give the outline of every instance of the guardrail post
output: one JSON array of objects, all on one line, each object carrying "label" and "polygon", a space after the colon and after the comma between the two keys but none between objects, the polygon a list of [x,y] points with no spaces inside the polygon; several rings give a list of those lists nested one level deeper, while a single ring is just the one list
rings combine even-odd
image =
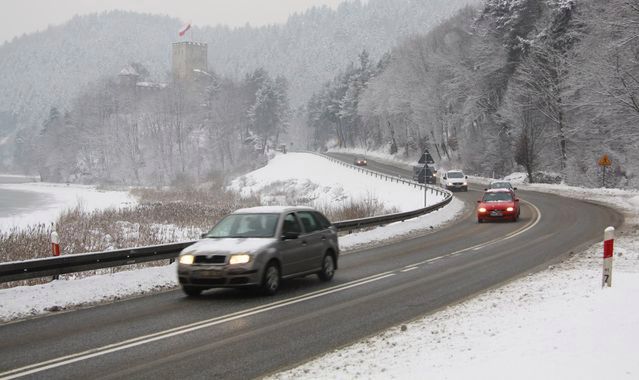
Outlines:
[{"label": "guardrail post", "polygon": [[[52,255],[55,257],[60,256],[60,244],[59,246],[60,241],[59,234],[54,230],[51,234],[51,243]],[[59,276],[58,275],[54,275],[52,279],[53,280],[58,280]]]},{"label": "guardrail post", "polygon": [[604,234],[604,247],[603,264],[603,268],[602,289],[604,286],[611,287],[612,269],[613,254],[614,242],[614,235],[615,229],[611,226],[606,228]]}]

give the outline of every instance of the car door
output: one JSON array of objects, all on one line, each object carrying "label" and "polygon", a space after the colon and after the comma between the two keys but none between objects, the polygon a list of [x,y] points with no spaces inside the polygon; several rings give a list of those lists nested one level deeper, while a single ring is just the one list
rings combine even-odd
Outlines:
[{"label": "car door", "polygon": [[324,252],[325,240],[326,238],[323,233],[322,228],[319,222],[311,211],[298,211],[297,215],[302,225],[304,232],[302,239],[306,242],[305,259],[303,263],[303,271],[309,271],[322,268],[321,267]]},{"label": "car door", "polygon": [[302,233],[303,231],[299,221],[295,214],[291,212],[286,215],[283,220],[282,231],[282,235],[280,238],[280,252],[282,267],[282,276],[288,276],[297,273],[302,272],[304,267],[304,262],[306,258],[306,246],[307,244],[303,237]]}]

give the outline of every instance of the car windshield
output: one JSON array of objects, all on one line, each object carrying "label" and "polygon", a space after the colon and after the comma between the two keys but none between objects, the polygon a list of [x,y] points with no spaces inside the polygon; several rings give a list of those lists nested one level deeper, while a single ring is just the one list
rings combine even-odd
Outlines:
[{"label": "car windshield", "polygon": [[448,172],[448,177],[451,178],[463,178],[464,176],[462,172]]},{"label": "car windshield", "polygon": [[217,223],[206,235],[207,238],[261,238],[274,237],[279,214],[262,213],[248,214],[232,214],[227,216]]},{"label": "car windshield", "polygon": [[501,188],[512,189],[512,185],[508,182],[495,182],[490,184],[489,188],[494,189]]},{"label": "car windshield", "polygon": [[510,193],[506,192],[495,192],[493,193],[485,193],[483,197],[483,202],[495,202],[512,201],[512,196]]}]

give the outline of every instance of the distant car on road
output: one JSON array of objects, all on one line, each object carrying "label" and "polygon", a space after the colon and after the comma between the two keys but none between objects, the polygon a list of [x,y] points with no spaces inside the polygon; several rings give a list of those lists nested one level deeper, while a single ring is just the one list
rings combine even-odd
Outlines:
[{"label": "distant car on road", "polygon": [[481,200],[478,200],[477,215],[478,223],[491,220],[509,220],[515,222],[517,221],[520,215],[520,202],[512,190],[506,189],[489,189],[484,194]]},{"label": "distant car on road", "polygon": [[238,210],[220,220],[200,241],[186,248],[180,253],[178,261],[178,278],[183,291],[190,296],[196,296],[206,289],[220,287],[260,287],[265,294],[271,295],[277,292],[281,279],[317,274],[322,281],[328,281],[332,279],[338,266],[339,249],[336,230],[324,215],[310,207],[296,207],[274,206],[272,207],[257,207]]},{"label": "distant car on road", "polygon": [[449,170],[441,175],[441,185],[448,190],[453,191],[455,190],[468,191],[467,176],[460,170]]},{"label": "distant car on road", "polygon": [[495,189],[506,189],[510,190],[514,192],[517,188],[512,186],[511,182],[500,180],[496,180],[498,181],[491,181],[487,188],[484,190]]},{"label": "distant car on road", "polygon": [[354,161],[354,164],[357,166],[367,166],[367,161],[366,159],[361,157],[357,157]]}]

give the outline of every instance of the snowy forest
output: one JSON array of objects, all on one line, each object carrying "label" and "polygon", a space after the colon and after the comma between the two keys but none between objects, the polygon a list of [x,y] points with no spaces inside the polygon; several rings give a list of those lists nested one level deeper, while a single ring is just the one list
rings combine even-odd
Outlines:
[{"label": "snowy forest", "polygon": [[279,135],[286,130],[290,112],[287,91],[288,83],[284,77],[273,78],[264,69],[258,69],[239,82],[206,73],[196,82],[179,82],[168,85],[142,81],[149,72],[140,64],[132,63],[116,78],[108,78],[89,85],[76,99],[70,110],[64,113],[53,107],[40,130],[22,130],[17,134],[15,155],[17,163],[25,172],[34,167],[43,181],[113,184],[146,184],[161,185],[220,177],[220,172],[228,173],[252,170],[266,163],[265,154],[270,145],[278,145]]},{"label": "snowy forest", "polygon": [[[145,51],[138,42],[126,54],[118,50],[117,58],[88,71],[72,62],[83,82],[71,80],[75,72],[51,66],[51,84],[44,69],[36,77],[46,90],[34,91],[38,83],[25,84],[3,69],[10,66],[6,57],[18,52],[22,41],[40,47],[30,35],[0,47],[1,82],[17,84],[17,90],[0,100],[0,146],[3,168],[37,174],[47,181],[117,184],[171,184],[186,180],[201,181],[220,173],[241,172],[263,164],[267,149],[283,144],[310,149],[359,148],[383,151],[414,160],[427,148],[442,167],[461,167],[471,174],[498,177],[524,170],[532,181],[540,181],[543,172],[572,184],[601,187],[601,170],[596,161],[606,153],[613,162],[607,186],[639,187],[639,126],[639,5],[636,0],[509,0],[453,1],[372,0],[347,2],[335,10],[317,8],[293,17],[283,26],[230,29],[222,27],[196,29],[209,43],[209,75],[194,86],[158,82],[169,65],[146,50],[142,59],[132,51]],[[154,39],[153,46],[169,51],[168,33],[177,20],[141,14],[140,36]],[[140,83],[155,83],[146,89],[131,85],[116,74],[125,66],[134,69]],[[95,19],[114,17],[121,23],[136,15],[117,13],[91,17]],[[80,28],[88,21],[77,17],[67,27]],[[153,35],[154,20],[163,26],[164,34]],[[46,33],[33,36],[44,41]],[[60,37],[62,29],[51,30]]]},{"label": "snowy forest", "polygon": [[436,159],[450,166],[459,166],[474,174],[489,176],[503,176],[515,171],[525,171],[533,181],[536,172],[556,173],[568,183],[590,186],[601,186],[601,173],[597,163],[602,154],[608,154],[613,163],[607,186],[639,186],[639,52],[639,3],[635,0],[487,0],[481,8],[467,7],[426,34],[405,39],[386,56],[372,64],[365,52],[313,95],[307,106],[308,125],[313,129],[313,146],[364,147],[370,149],[381,149],[407,157],[417,157],[423,149],[429,149]]}]

